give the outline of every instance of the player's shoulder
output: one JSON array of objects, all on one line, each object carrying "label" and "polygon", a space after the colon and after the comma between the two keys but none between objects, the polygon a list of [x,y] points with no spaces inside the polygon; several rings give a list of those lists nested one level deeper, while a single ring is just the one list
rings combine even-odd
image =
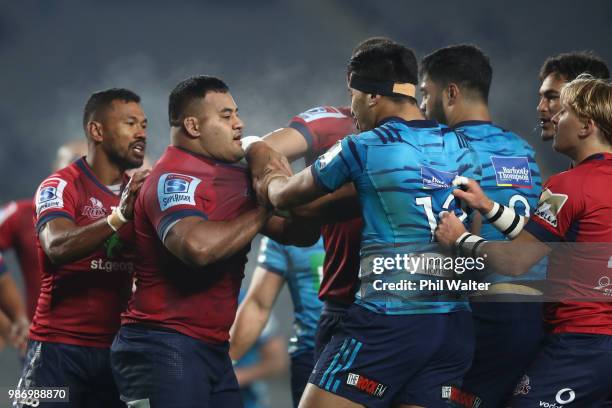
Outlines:
[{"label": "player's shoulder", "polygon": [[311,108],[297,115],[293,119],[293,121],[298,120],[309,123],[325,119],[351,119],[350,109],[346,107],[338,107],[330,106],[324,105],[326,106],[319,106]]}]

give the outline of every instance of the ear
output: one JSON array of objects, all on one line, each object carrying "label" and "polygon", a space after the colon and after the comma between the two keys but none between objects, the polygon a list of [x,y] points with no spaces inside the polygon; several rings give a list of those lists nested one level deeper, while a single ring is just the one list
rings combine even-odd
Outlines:
[{"label": "ear", "polygon": [[201,136],[200,125],[198,119],[192,116],[191,116],[184,118],[183,123],[184,128],[188,136],[192,137],[193,138],[197,138]]},{"label": "ear", "polygon": [[368,106],[370,107],[374,106],[378,104],[381,98],[381,95],[371,94],[369,94],[368,97]]},{"label": "ear", "polygon": [[581,126],[578,133],[579,138],[583,139],[587,137],[592,134],[595,130],[596,129],[596,125],[592,119],[588,119],[584,120],[580,120]]},{"label": "ear", "polygon": [[447,86],[446,91],[448,99],[448,104],[451,105],[457,102],[458,98],[460,94],[460,90],[458,86],[454,83],[451,83]]},{"label": "ear", "polygon": [[103,140],[103,133],[102,124],[99,122],[93,121],[89,121],[87,124],[87,132],[91,139],[92,140],[97,143],[101,143]]}]

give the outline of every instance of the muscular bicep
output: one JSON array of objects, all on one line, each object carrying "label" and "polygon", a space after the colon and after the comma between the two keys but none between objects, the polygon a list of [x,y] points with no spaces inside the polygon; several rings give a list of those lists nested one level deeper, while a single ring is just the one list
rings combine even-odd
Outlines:
[{"label": "muscular bicep", "polygon": [[163,237],[163,244],[171,253],[182,261],[187,264],[195,264],[194,259],[198,250],[195,240],[192,235],[198,230],[206,234],[207,227],[204,223],[205,221],[202,217],[194,216],[190,216],[178,220],[172,225],[168,229]]},{"label": "muscular bicep", "polygon": [[285,156],[286,156],[289,161],[295,160],[304,156],[308,149],[308,145],[303,135],[295,129],[287,127],[276,130],[264,136],[264,140],[273,148]]}]

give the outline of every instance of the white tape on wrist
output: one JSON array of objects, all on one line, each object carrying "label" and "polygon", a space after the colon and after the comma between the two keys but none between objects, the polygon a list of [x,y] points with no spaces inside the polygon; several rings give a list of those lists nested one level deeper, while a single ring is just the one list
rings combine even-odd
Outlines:
[{"label": "white tape on wrist", "polygon": [[464,232],[455,242],[454,247],[462,253],[471,257],[476,258],[477,256],[477,250],[479,246],[486,242],[483,238],[477,235],[472,234],[468,232]]},{"label": "white tape on wrist", "polygon": [[490,223],[497,229],[509,238],[513,239],[520,233],[523,228],[525,223],[524,219],[509,207],[503,206],[496,202],[493,202],[493,209],[484,215]]},{"label": "white tape on wrist", "polygon": [[245,154],[254,142],[255,143],[264,140],[260,137],[256,136],[246,136],[242,138],[241,137],[241,141],[242,149],[244,150]]},{"label": "white tape on wrist", "polygon": [[110,215],[106,217],[106,221],[109,226],[116,232],[125,224],[129,221],[125,218],[117,206],[116,208],[114,208]]}]

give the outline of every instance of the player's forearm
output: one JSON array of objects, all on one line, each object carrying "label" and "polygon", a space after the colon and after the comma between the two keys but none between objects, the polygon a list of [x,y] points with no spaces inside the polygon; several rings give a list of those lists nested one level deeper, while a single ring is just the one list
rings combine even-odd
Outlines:
[{"label": "player's forearm", "polygon": [[11,319],[1,310],[0,311],[0,337],[2,341],[0,341],[0,350],[4,347],[2,346],[8,339],[11,331],[12,323]]},{"label": "player's forearm", "polygon": [[177,256],[187,263],[200,267],[223,260],[233,255],[248,245],[255,236],[263,227],[271,214],[265,208],[259,207],[241,215],[232,221],[202,221],[195,225],[184,237],[184,244],[182,250]]},{"label": "player's forearm", "polygon": [[327,194],[307,204],[292,209],[292,213],[304,218],[317,220],[321,224],[326,224],[344,221],[361,216],[361,206],[355,189],[353,183],[348,183],[333,193]]},{"label": "player's forearm", "polygon": [[306,247],[314,245],[318,240],[320,236],[320,226],[316,220],[307,220],[300,217],[283,218],[281,217],[272,217],[268,222],[262,232],[273,240],[285,245],[292,245],[302,247]]},{"label": "player's forearm", "polygon": [[27,320],[27,315],[25,305],[20,292],[11,276],[7,274],[0,278],[0,307],[6,314],[10,320],[14,321],[23,320],[23,319]]},{"label": "player's forearm", "polygon": [[230,333],[230,355],[233,360],[239,360],[253,345],[261,334],[271,313],[271,309],[263,306],[253,299],[246,298],[240,306],[233,326]]},{"label": "player's forearm", "polygon": [[280,210],[288,210],[293,208],[310,202],[324,195],[326,193],[315,185],[311,172],[310,167],[291,177],[284,177],[272,176],[268,184],[268,197],[271,204],[276,208]]},{"label": "player's forearm", "polygon": [[284,341],[282,341],[280,337],[276,337],[263,345],[260,351],[261,360],[258,363],[248,367],[239,368],[236,370],[240,386],[243,387],[255,381],[278,375],[285,371],[288,364],[288,359]]},{"label": "player's forearm", "polygon": [[40,234],[40,238],[42,249],[52,262],[57,265],[66,264],[85,257],[91,254],[98,249],[114,232],[104,218],[94,223],[84,226],[74,226],[61,229],[57,229],[48,224],[44,226]]}]

